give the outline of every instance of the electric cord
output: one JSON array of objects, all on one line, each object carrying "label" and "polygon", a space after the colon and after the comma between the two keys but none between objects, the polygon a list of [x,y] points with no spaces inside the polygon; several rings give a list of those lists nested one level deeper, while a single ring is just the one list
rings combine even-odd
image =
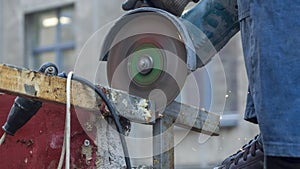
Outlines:
[{"label": "electric cord", "polygon": [[67,75],[66,93],[66,111],[65,126],[64,137],[62,150],[58,166],[57,168],[60,169],[62,168],[64,157],[66,154],[65,163],[65,169],[69,169],[70,167],[70,143],[71,139],[70,135],[71,131],[71,110],[70,112],[71,106],[71,81],[73,74],[73,72],[69,72],[68,77]]},{"label": "electric cord", "polygon": [[[61,169],[63,165],[64,158],[65,154],[65,145],[66,147],[65,142],[65,137],[64,137],[62,149],[60,158],[57,169]],[[64,134],[65,136],[65,131]]]},{"label": "electric cord", "polygon": [[6,136],[6,132],[5,131],[0,140],[0,147],[2,145],[5,140]]},{"label": "electric cord", "polygon": [[[127,145],[124,134],[123,129],[119,120],[119,118],[117,114],[112,105],[104,93],[98,88],[95,85],[83,78],[75,75],[74,76],[73,74],[72,79],[81,83],[89,87],[95,91],[101,98],[105,103],[108,108],[108,109],[112,116],[117,130],[118,131],[122,146],[124,154],[124,157],[127,169],[131,169],[131,165]],[[67,150],[67,145],[66,148]],[[63,156],[62,154],[61,156]]]},{"label": "electric cord", "polygon": [[71,105],[71,82],[73,74],[72,70],[71,73],[70,71],[67,78],[66,93],[66,156],[65,165],[65,169],[69,169],[70,167],[70,151],[71,129],[71,111],[70,113]]}]

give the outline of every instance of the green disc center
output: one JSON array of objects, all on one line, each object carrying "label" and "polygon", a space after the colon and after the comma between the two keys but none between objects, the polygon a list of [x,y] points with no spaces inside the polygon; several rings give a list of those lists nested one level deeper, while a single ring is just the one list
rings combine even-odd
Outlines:
[{"label": "green disc center", "polygon": [[129,69],[129,73],[131,77],[136,84],[146,86],[146,85],[150,85],[156,81],[160,76],[162,72],[163,66],[163,56],[160,49],[155,45],[150,43],[146,43],[138,46],[134,51],[129,58],[128,67]]}]

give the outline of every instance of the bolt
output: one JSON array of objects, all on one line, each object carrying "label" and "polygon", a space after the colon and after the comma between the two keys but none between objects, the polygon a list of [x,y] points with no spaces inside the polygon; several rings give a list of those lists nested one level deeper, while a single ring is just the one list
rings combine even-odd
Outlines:
[{"label": "bolt", "polygon": [[47,75],[55,75],[59,72],[56,72],[56,69],[52,66],[46,68],[44,73]]},{"label": "bolt", "polygon": [[144,55],[140,57],[137,63],[137,69],[139,72],[140,73],[144,75],[145,75],[151,72],[151,71],[153,67],[153,61],[151,56],[147,55]]},{"label": "bolt", "polygon": [[87,139],[85,139],[84,142],[84,146],[88,147],[90,145],[90,141]]}]

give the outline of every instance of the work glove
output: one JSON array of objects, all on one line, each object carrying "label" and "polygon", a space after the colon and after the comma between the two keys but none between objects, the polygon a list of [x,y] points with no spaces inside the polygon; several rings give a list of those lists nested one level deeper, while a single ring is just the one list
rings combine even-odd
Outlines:
[{"label": "work glove", "polygon": [[142,7],[147,7],[145,6],[159,8],[167,11],[175,15],[176,16],[181,16],[181,15],[183,12],[188,3],[192,1],[196,3],[197,2],[200,0],[126,0],[123,4],[122,6],[123,10],[127,10],[126,11]]}]

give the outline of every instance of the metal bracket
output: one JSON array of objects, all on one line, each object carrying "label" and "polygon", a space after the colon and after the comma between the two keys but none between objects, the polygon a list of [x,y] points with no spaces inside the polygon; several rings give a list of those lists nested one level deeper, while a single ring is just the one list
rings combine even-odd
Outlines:
[{"label": "metal bracket", "polygon": [[153,156],[153,165],[155,169],[173,169],[174,167],[174,125],[178,125],[182,127],[191,129],[193,131],[200,132],[206,134],[214,135],[218,135],[219,131],[219,121],[220,117],[214,113],[210,113],[204,110],[201,110],[195,107],[179,103],[175,101],[168,106],[163,114],[157,119],[153,125],[153,153],[158,155]]}]

